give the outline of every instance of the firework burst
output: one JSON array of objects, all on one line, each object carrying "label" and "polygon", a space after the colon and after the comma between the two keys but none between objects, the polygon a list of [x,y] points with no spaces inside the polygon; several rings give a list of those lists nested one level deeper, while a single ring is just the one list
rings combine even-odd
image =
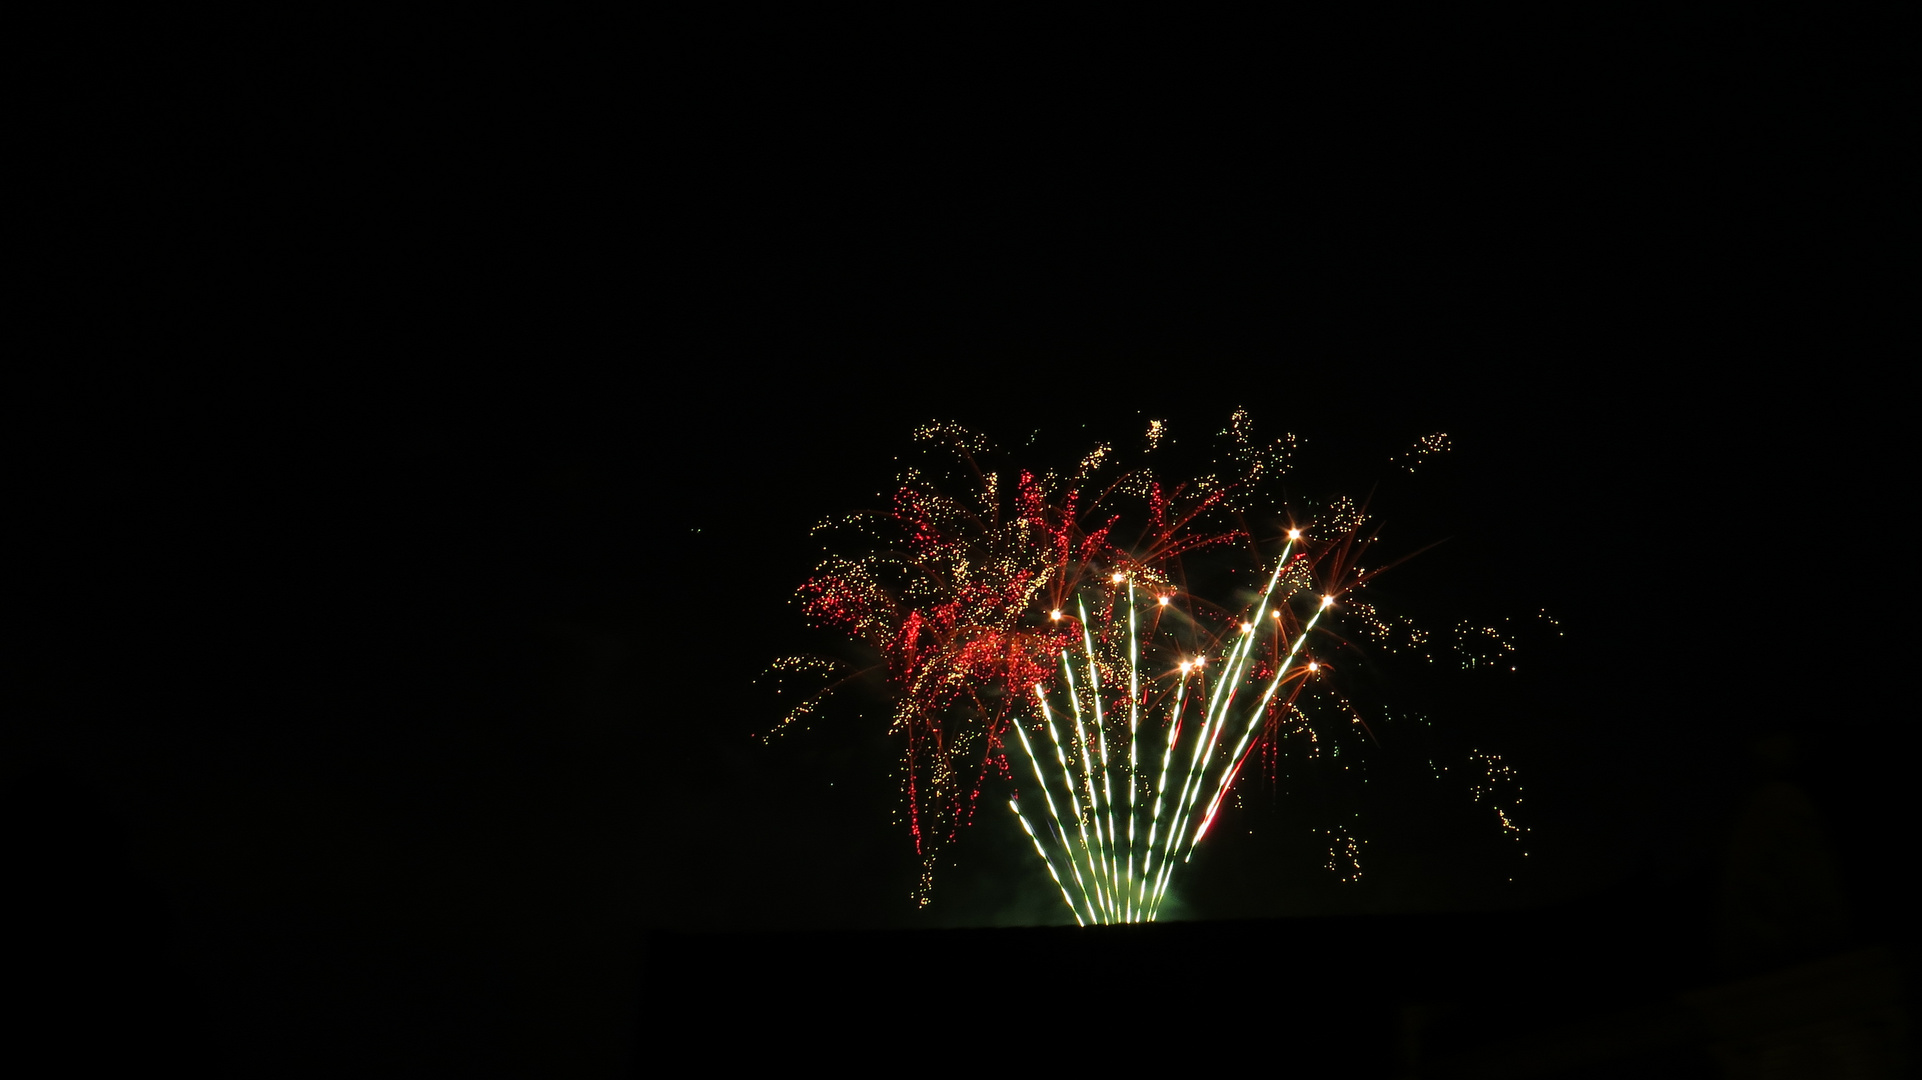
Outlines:
[{"label": "firework burst", "polygon": [[[1099,445],[1066,474],[991,471],[987,440],[953,424],[926,424],[914,436],[935,461],[903,470],[888,509],[817,526],[862,537],[863,555],[826,558],[798,591],[805,615],[864,644],[873,661],[865,666],[796,656],[776,662],[775,673],[825,675],[825,687],[789,710],[777,733],[813,713],[825,693],[866,674],[884,677],[894,703],[889,730],[901,740],[902,808],[923,866],[914,899],[926,905],[941,852],[968,826],[989,787],[1012,788],[1008,805],[1079,923],[1152,920],[1164,902],[1172,874],[1208,834],[1251,755],[1306,725],[1297,700],[1326,670],[1315,651],[1347,596],[1387,567],[1360,567],[1368,542],[1366,508],[1344,499],[1266,534],[1247,523],[1257,485],[1286,474],[1297,446],[1293,435],[1258,443],[1244,409],[1221,432],[1226,451],[1195,480],[1168,484],[1147,467],[1121,471],[1110,446]],[[1262,584],[1231,607],[1209,603],[1187,590],[1187,557],[1209,550],[1247,549],[1260,562]],[[1360,626],[1368,634],[1420,634],[1357,603]],[[1166,425],[1149,426],[1145,451],[1158,448]]]}]

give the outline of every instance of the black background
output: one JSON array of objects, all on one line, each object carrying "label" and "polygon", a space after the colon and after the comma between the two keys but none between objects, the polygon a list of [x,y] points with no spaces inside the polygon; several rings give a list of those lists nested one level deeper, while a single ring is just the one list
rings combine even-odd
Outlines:
[{"label": "black background", "polygon": [[[1509,681],[1442,697],[1434,717],[1518,765],[1529,797],[1527,871],[1467,812],[1459,838],[1387,796],[1361,831],[1380,851],[1361,885],[1337,885],[1299,842],[1226,838],[1185,899],[1196,919],[1531,909],[1612,888],[1694,919],[1739,798],[1760,776],[1753,747],[1780,731],[1826,824],[1862,942],[1898,938],[1895,720],[1878,697],[1900,543],[1887,535],[1901,469],[1884,263],[1911,222],[1883,214],[1872,192],[1889,168],[1875,67],[1843,68],[1821,40],[1766,20],[1745,28],[1669,26],[1626,60],[1559,26],[1447,62],[1410,43],[1337,61],[1301,46],[1210,64],[1211,48],[1053,45],[979,67],[967,47],[857,48],[858,36],[779,23],[660,34],[618,60],[561,28],[399,30],[368,50],[280,27],[247,48],[167,53],[152,94],[101,90],[82,63],[59,91],[97,110],[93,166],[49,165],[50,187],[85,204],[34,293],[57,318],[18,409],[18,528],[34,540],[6,780],[42,966],[97,1029],[139,1031],[248,1075],[291,1058],[321,1074],[370,1057],[403,1074],[495,1064],[590,1074],[631,1061],[647,931],[938,928],[1059,919],[1020,839],[992,824],[964,839],[924,913],[873,702],[764,748],[776,705],[749,684],[772,657],[815,645],[788,599],[817,556],[810,523],[876,504],[916,423],[952,418],[1015,445],[1038,427],[1064,447],[1135,439],[1151,416],[1198,440],[1246,405],[1263,435],[1297,431],[1337,485],[1365,484],[1417,436],[1446,430],[1458,449],[1384,519],[1404,542],[1450,541],[1397,573],[1416,602],[1518,616],[1547,607],[1563,626]],[[1249,809],[1251,829],[1296,829],[1284,806]],[[80,968],[127,990],[105,1006]]]}]

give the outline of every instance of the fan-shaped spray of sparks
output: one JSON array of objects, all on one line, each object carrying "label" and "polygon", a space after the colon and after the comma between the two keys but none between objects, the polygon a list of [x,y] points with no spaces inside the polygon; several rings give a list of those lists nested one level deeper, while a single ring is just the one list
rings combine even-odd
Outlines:
[{"label": "fan-shaped spray of sparks", "polygon": [[[1077,598],[1081,648],[1062,650],[1060,687],[1054,695],[1042,681],[1033,686],[1034,701],[1055,753],[1046,765],[1021,725],[1014,725],[1048,815],[1041,831],[1029,821],[1017,798],[1008,803],[1040,853],[1079,923],[1152,920],[1164,900],[1174,867],[1205,837],[1284,685],[1300,686],[1298,662],[1316,624],[1335,601],[1324,595],[1301,621],[1289,604],[1303,573],[1313,562],[1299,530],[1292,530],[1250,618],[1237,622],[1238,630],[1197,657],[1176,660],[1170,671],[1163,656],[1179,652],[1154,639],[1161,620],[1151,621],[1144,650],[1141,592],[1129,574],[1113,573],[1098,609],[1114,613],[1097,642],[1084,599]],[[1127,676],[1127,755],[1125,763],[1110,755],[1101,692],[1102,670]],[[1064,700],[1076,737],[1064,747],[1056,714]],[[1258,701],[1236,708],[1239,691],[1260,688]],[[1264,677],[1256,677],[1255,662],[1265,648],[1270,653]],[[1148,611],[1158,615],[1170,606],[1163,594]],[[1200,717],[1184,717],[1192,692]],[[1057,867],[1065,867],[1077,888],[1069,890]],[[1125,800],[1114,796],[1116,780],[1125,788]],[[1144,667],[1149,671],[1149,688],[1142,688]],[[1059,806],[1073,809],[1064,820]]]},{"label": "fan-shaped spray of sparks", "polygon": [[[858,559],[830,558],[800,590],[807,614],[873,647],[896,698],[892,729],[907,739],[902,768],[907,822],[924,863],[917,901],[927,903],[938,852],[955,838],[996,773],[1019,792],[1007,802],[1079,923],[1152,920],[1166,899],[1171,874],[1207,835],[1264,728],[1294,703],[1314,662],[1305,650],[1338,597],[1373,576],[1354,567],[1365,512],[1340,500],[1309,529],[1288,528],[1264,587],[1238,617],[1183,590],[1182,555],[1250,537],[1240,517],[1257,480],[1286,471],[1295,437],[1258,444],[1243,410],[1229,424],[1227,459],[1196,481],[1165,486],[1146,468],[1096,483],[1112,452],[1099,446],[1067,477],[1019,472],[1007,502],[997,474],[980,467],[986,441],[954,425],[927,425],[916,438],[953,450],[979,487],[974,499],[949,497],[916,468],[904,472],[890,512],[838,523],[871,530],[881,550]],[[789,723],[810,713],[819,695],[790,710]],[[1017,744],[1027,767],[1017,773],[1005,752]],[[1126,518],[1137,531],[1127,544],[1113,535]],[[821,662],[790,657],[788,668]],[[1150,427],[1150,451],[1163,427]]]}]

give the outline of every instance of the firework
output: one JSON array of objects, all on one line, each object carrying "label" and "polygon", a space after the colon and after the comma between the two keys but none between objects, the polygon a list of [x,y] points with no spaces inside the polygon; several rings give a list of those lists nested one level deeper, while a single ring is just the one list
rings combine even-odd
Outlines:
[{"label": "firework", "polygon": [[[864,554],[828,557],[799,591],[806,616],[866,645],[874,660],[866,666],[791,657],[776,664],[780,673],[836,667],[824,692],[865,674],[883,676],[895,701],[889,728],[902,742],[903,817],[924,865],[914,899],[926,905],[940,853],[971,821],[985,790],[999,784],[1015,789],[1007,803],[1078,923],[1152,920],[1166,899],[1172,875],[1208,834],[1256,747],[1272,744],[1320,667],[1313,646],[1344,597],[1384,568],[1361,569],[1366,510],[1345,499],[1267,536],[1247,525],[1256,486],[1287,471],[1297,440],[1254,441],[1247,412],[1238,410],[1222,433],[1227,451],[1197,480],[1167,484],[1147,468],[1119,471],[1111,446],[1098,446],[1066,475],[1014,471],[1011,485],[983,463],[992,450],[980,436],[953,425],[926,425],[915,438],[947,456],[948,469],[912,466],[902,473],[889,510],[822,524],[862,535]],[[1265,584],[1231,609],[1188,592],[1184,557],[1232,545],[1249,547],[1263,562]],[[1359,602],[1354,606],[1364,633],[1420,635]],[[809,715],[821,701],[815,693],[790,710],[783,728]],[[1158,447],[1166,425],[1156,420],[1148,429],[1147,453]],[[1417,448],[1431,454],[1446,445],[1432,437]]]}]

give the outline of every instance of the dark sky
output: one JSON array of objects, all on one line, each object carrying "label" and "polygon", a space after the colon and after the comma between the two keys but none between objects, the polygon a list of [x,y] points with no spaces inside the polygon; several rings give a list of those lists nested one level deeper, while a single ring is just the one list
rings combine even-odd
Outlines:
[{"label": "dark sky", "polygon": [[[1442,101],[1341,101],[1261,133],[1233,121],[1129,107],[1000,121],[958,99],[837,112],[838,83],[729,105],[729,64],[752,67],[752,49],[683,84],[703,107],[659,110],[616,146],[594,108],[534,108],[511,79],[385,101],[300,91],[263,126],[244,97],[216,92],[225,119],[153,111],[126,121],[135,144],[231,169],[157,168],[124,211],[152,233],[118,275],[148,298],[117,317],[115,362],[91,353],[20,427],[35,476],[25,520],[55,561],[9,776],[46,775],[32,804],[67,822],[81,805],[178,935],[222,1032],[300,1028],[237,986],[291,984],[364,1027],[399,1023],[414,997],[486,993],[499,1017],[566,1016],[590,1043],[630,1006],[634,952],[644,929],[982,925],[1030,918],[1045,880],[997,817],[962,841],[927,913],[911,909],[913,869],[873,703],[769,748],[751,740],[776,714],[749,681],[773,657],[814,643],[787,598],[812,565],[811,522],[873,505],[916,423],[949,418],[1015,442],[1037,427],[1063,447],[1132,439],[1151,415],[1199,437],[1245,405],[1262,431],[1310,439],[1302,484],[1363,485],[1416,436],[1446,430],[1457,451],[1380,512],[1398,542],[1450,541],[1394,575],[1410,602],[1520,616],[1547,607],[1567,637],[1528,645],[1508,683],[1438,689],[1432,716],[1448,744],[1500,751],[1527,785],[1525,871],[1450,785],[1374,797],[1360,835],[1377,840],[1362,884],[1341,886],[1305,855],[1289,805],[1250,805],[1245,836],[1196,870],[1195,917],[1488,909],[1545,904],[1622,882],[1708,874],[1764,736],[1787,730],[1867,919],[1885,918],[1888,760],[1872,626],[1882,563],[1883,386],[1873,376],[1879,240],[1826,163],[1875,143],[1812,84],[1783,78],[1761,99],[1678,81],[1616,93],[1543,66],[1553,93],[1513,94],[1492,74]],[[427,1058],[476,1030],[472,1011],[443,1031],[392,1036]],[[1390,778],[1408,743],[1391,737],[1368,752]],[[214,147],[234,128],[260,132],[258,153]]]}]

